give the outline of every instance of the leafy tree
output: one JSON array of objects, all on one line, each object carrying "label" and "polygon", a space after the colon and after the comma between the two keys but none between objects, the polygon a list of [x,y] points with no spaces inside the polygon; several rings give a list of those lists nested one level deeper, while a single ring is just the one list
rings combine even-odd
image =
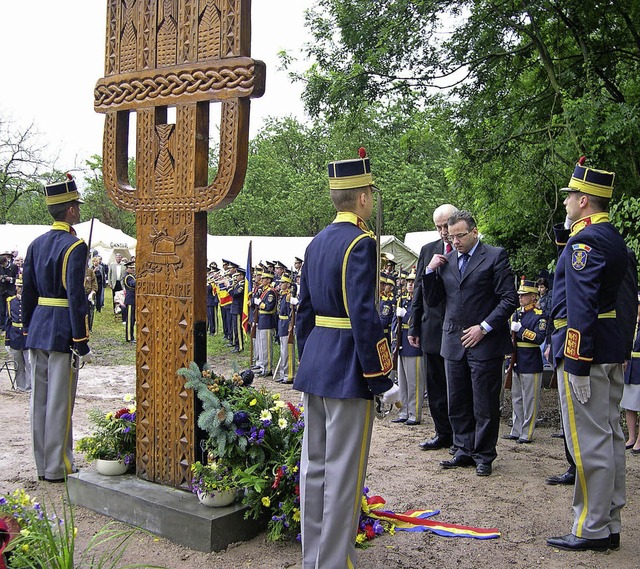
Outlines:
[{"label": "leafy tree", "polygon": [[450,125],[454,138],[447,173],[450,201],[474,211],[487,238],[510,248],[516,269],[532,274],[552,258],[550,225],[564,216],[558,189],[566,184],[577,158],[584,153],[592,166],[617,171],[615,199],[640,195],[639,128],[640,4],[631,0],[616,2],[561,0],[531,3],[511,2],[429,0],[319,0],[307,17],[314,39],[307,52],[314,63],[302,78],[306,83],[304,98],[309,111],[330,121],[339,120],[346,111],[356,112],[375,101],[409,101],[425,108],[431,107],[435,90],[445,88],[451,111]]},{"label": "leafy tree", "polygon": [[8,120],[0,117],[0,223],[23,223],[25,217],[30,214],[40,217],[34,198],[41,202],[43,181],[46,177],[44,173],[49,167],[42,156],[43,149],[39,142],[35,127],[31,125],[24,129],[17,128]]}]

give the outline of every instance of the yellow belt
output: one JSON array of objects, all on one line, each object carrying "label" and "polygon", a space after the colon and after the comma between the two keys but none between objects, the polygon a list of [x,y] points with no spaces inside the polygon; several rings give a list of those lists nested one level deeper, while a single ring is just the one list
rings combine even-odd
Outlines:
[{"label": "yellow belt", "polygon": [[540,346],[536,344],[525,342],[517,342],[516,345],[521,348],[539,348]]},{"label": "yellow belt", "polygon": [[38,300],[38,305],[44,306],[65,307],[69,307],[68,299],[55,298],[39,297]]},{"label": "yellow belt", "polygon": [[279,319],[284,320],[288,320],[289,318],[289,316],[287,316],[279,315]]},{"label": "yellow belt", "polygon": [[349,318],[345,317],[338,317],[322,316],[316,315],[315,320],[316,326],[331,328],[344,329],[351,329],[351,322]]},{"label": "yellow belt", "polygon": [[12,322],[12,326],[18,328],[22,328],[23,326],[23,324],[21,323],[16,323]]},{"label": "yellow belt", "polygon": [[640,358],[640,352],[632,352],[631,357],[634,358]]},{"label": "yellow belt", "polygon": [[[617,317],[615,309],[610,311],[603,313],[598,314],[598,319],[614,319]],[[566,317],[561,319],[554,319],[553,324],[555,329],[558,330],[562,328],[567,326],[567,321]]]},{"label": "yellow belt", "polygon": [[275,308],[274,310],[268,311],[263,310],[259,310],[259,314],[264,315],[270,315],[275,314]]},{"label": "yellow belt", "polygon": [[410,325],[409,327],[409,324],[403,324],[402,327],[402,329],[409,329]]}]

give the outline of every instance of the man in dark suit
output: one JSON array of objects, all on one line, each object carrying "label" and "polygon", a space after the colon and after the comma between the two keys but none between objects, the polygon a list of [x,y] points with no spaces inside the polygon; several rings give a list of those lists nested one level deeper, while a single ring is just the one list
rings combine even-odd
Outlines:
[{"label": "man in dark suit", "polygon": [[459,211],[448,219],[448,232],[454,251],[448,254],[434,254],[422,279],[428,306],[435,306],[444,301],[445,309],[441,354],[444,358],[448,390],[448,408],[457,452],[451,460],[440,462],[445,469],[475,465],[478,476],[489,476],[492,471],[492,463],[495,458],[500,416],[500,397],[503,357],[512,350],[508,321],[518,304],[514,280],[506,251],[480,242],[475,220],[469,212]]},{"label": "man in dark suit", "polygon": [[[423,292],[422,279],[417,277],[413,296],[408,341],[414,348],[422,348],[425,367],[427,371],[427,388],[429,408],[435,427],[435,436],[419,444],[423,450],[434,450],[452,446],[453,434],[448,414],[446,381],[444,359],[440,354],[445,308],[444,302],[432,307],[428,306]],[[421,249],[416,271],[416,275],[423,275],[427,264],[431,261],[434,254],[446,254],[452,252],[452,246],[448,240],[448,227],[447,222],[450,216],[458,211],[454,205],[445,204],[438,207],[433,213],[433,221],[441,238],[425,245]]]}]

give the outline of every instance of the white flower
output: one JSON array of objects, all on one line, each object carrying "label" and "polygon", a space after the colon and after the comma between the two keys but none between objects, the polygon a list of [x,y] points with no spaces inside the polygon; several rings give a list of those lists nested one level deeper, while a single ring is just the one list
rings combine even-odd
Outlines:
[{"label": "white flower", "polygon": [[286,419],[284,418],[280,418],[278,422],[278,425],[281,430],[283,430],[287,428],[288,423]]},{"label": "white flower", "polygon": [[269,421],[272,419],[272,415],[270,411],[265,409],[261,412],[260,419],[263,421]]}]

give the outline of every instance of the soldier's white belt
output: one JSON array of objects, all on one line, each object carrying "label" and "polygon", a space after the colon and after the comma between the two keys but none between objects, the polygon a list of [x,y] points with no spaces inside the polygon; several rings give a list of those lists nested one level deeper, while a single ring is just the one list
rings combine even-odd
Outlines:
[{"label": "soldier's white belt", "polygon": [[344,329],[351,329],[351,322],[349,318],[345,317],[336,317],[322,316],[316,315],[315,320],[315,325],[322,327]]},{"label": "soldier's white belt", "polygon": [[38,305],[44,306],[65,307],[69,307],[68,299],[53,298],[43,297],[38,298]]},{"label": "soldier's white belt", "polygon": [[[598,314],[598,319],[616,319],[616,309],[603,313]],[[553,324],[555,329],[558,330],[562,328],[567,326],[567,319],[554,319]]]}]

